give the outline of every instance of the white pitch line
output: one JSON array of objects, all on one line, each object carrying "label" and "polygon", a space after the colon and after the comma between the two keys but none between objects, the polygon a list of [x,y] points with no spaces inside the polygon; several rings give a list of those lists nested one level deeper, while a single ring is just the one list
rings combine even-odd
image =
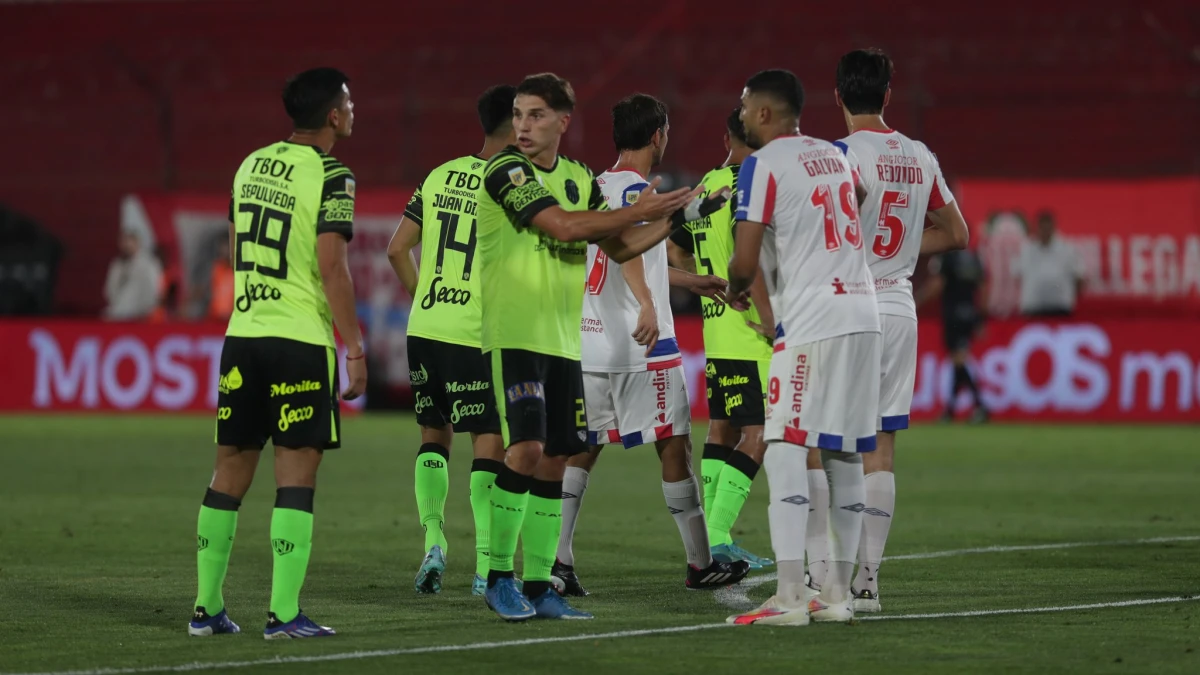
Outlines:
[{"label": "white pitch line", "polygon": [[[724,622],[697,625],[565,636],[395,649],[348,652],[309,656],[281,656],[257,660],[203,663],[199,662],[179,665],[132,668],[111,668],[18,674],[10,675],[141,675],[150,673],[237,669],[246,667],[302,663],[330,662],[433,653],[459,652],[556,643],[662,635],[734,627]],[[1200,596],[1176,596],[1160,598],[1076,605],[924,614],[876,615],[859,618],[872,621],[960,618],[1075,611],[1175,603],[1200,600]]]},{"label": "white pitch line", "polygon": [[[1144,545],[1149,544],[1200,541],[1200,536],[1178,536],[1176,537],[1161,537],[1132,540],[1077,542],[1068,542],[1032,545],[1004,546],[995,546],[928,552],[884,557],[883,561],[922,560],[978,554],[1052,550],[1088,547]],[[739,584],[721,588],[714,592],[714,599],[719,603],[731,609],[742,610],[758,606],[748,598],[748,592],[760,585],[777,580],[777,573],[768,573],[747,578]]]}]

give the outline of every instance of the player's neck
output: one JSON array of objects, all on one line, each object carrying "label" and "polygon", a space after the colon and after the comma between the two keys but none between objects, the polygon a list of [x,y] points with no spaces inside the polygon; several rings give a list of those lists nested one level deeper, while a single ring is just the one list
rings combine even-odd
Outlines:
[{"label": "player's neck", "polygon": [[483,146],[478,155],[482,160],[488,160],[505,148],[510,144],[508,137],[502,138],[485,137]]},{"label": "player's neck", "polygon": [[798,127],[799,119],[778,125],[780,126],[764,130],[764,146],[777,138],[800,135],[799,126]]},{"label": "player's neck", "polygon": [[548,171],[554,168],[557,161],[559,144],[559,140],[555,140],[551,145],[535,155],[528,157],[531,162],[537,166]]},{"label": "player's neck", "polygon": [[615,172],[622,171],[632,171],[637,173],[644,178],[649,174],[653,161],[653,151],[652,147],[639,150],[625,150],[621,151],[618,158],[611,171]]},{"label": "player's neck", "polygon": [[864,115],[852,115],[848,117],[848,124],[849,132],[852,134],[858,131],[868,130],[873,131],[892,131],[884,121],[882,114],[866,114]]},{"label": "player's neck", "polygon": [[722,166],[724,167],[742,164],[751,153],[750,147],[745,146],[738,148],[731,148],[731,149],[727,158]]},{"label": "player's neck", "polygon": [[326,154],[330,153],[335,142],[335,137],[331,130],[323,129],[319,131],[294,130],[288,140],[289,142],[317,147]]}]

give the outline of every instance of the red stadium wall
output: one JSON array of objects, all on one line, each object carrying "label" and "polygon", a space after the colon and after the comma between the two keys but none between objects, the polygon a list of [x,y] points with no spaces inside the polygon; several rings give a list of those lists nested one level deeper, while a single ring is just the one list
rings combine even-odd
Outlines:
[{"label": "red stadium wall", "polygon": [[515,13],[512,6],[451,0],[435,3],[319,3],[308,0],[265,0],[248,9],[234,2],[38,3],[0,6],[5,54],[0,73],[14,130],[6,140],[10,169],[0,183],[0,201],[47,224],[68,246],[59,288],[60,309],[70,312],[98,311],[104,269],[114,249],[119,197],[132,191],[227,191],[235,166],[250,149],[277,139],[289,130],[276,95],[285,76],[306,66],[336,64],[352,75],[357,111],[356,136],[335,150],[366,187],[411,185],[446,157],[478,148],[473,99],[485,86],[542,70],[554,70],[574,81],[579,104],[563,151],[599,168],[612,161],[608,107],[636,89],[657,94],[672,106],[672,140],[664,170],[692,177],[722,160],[721,126],[747,75],[766,66],[788,66],[809,83],[804,131],[824,138],[845,133],[831,94],[835,59],[850,47],[874,45],[889,49],[899,64],[888,120],[934,148],[949,175],[1037,178],[1165,175],[1200,171],[1200,77],[1187,46],[1196,43],[1196,5],[1185,0],[1150,0],[1138,3],[1013,0],[999,13],[994,6],[940,0],[847,10],[838,4],[758,2],[746,18],[676,0],[653,5],[617,0],[603,6],[563,4],[551,12]]},{"label": "red stadium wall", "polygon": [[[1008,321],[989,323],[974,349],[976,370],[985,399],[997,419],[1019,421],[1113,422],[1200,422],[1200,340],[1200,317],[1148,321],[1040,322]],[[0,367],[0,411],[214,411],[223,326],[208,324],[112,324],[79,321],[43,322],[0,322],[0,351],[7,355]],[[931,420],[945,408],[952,369],[941,346],[941,325],[934,320],[920,323],[918,370],[912,417],[917,420]],[[677,321],[677,331],[688,375],[694,414],[706,418],[703,352],[700,321],[692,316]]]}]

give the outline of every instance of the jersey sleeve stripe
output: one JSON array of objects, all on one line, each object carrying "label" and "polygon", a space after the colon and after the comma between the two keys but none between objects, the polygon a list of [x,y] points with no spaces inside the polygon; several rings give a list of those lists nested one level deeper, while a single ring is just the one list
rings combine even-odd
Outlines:
[{"label": "jersey sleeve stripe", "polygon": [[773,212],[775,207],[776,197],[776,183],[773,175],[767,173],[767,183],[762,210],[763,216],[763,223],[770,226],[773,219]]},{"label": "jersey sleeve stripe", "polygon": [[839,140],[831,143],[839,149],[840,149],[844,156],[848,154],[848,149],[849,151],[848,145],[844,142]]},{"label": "jersey sleeve stripe", "polygon": [[927,210],[932,211],[945,207],[947,202],[943,194],[940,183],[939,178],[935,176],[934,181],[930,195]]}]

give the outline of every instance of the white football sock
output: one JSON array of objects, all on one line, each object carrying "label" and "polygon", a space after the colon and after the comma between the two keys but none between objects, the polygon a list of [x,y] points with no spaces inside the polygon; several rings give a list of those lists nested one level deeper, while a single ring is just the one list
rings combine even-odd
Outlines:
[{"label": "white football sock", "polygon": [[853,586],[858,591],[869,590],[873,593],[878,594],[878,573],[893,518],[895,503],[895,480],[893,472],[880,471],[867,474],[865,480],[866,509],[863,513],[863,526],[858,558],[860,566]]},{"label": "white football sock", "polygon": [[694,476],[685,480],[673,483],[663,482],[662,489],[666,503],[675,520],[685,547],[688,564],[699,569],[705,569],[712,564],[707,528],[701,501],[702,490]]},{"label": "white football sock", "polygon": [[562,526],[557,551],[557,557],[560,562],[566,565],[574,566],[573,549],[573,538],[576,523],[584,495],[588,486],[589,472],[583,469],[569,466],[565,469],[563,480],[562,519]]},{"label": "white football sock", "polygon": [[784,608],[804,607],[804,575],[805,541],[809,510],[807,468],[807,448],[784,443],[771,443],[765,453],[763,467],[767,473],[770,496],[768,512],[772,544],[779,570],[777,599]]},{"label": "white football sock", "polygon": [[821,594],[821,601],[831,604],[843,602],[848,598],[861,534],[865,496],[864,479],[861,454],[822,451],[822,461],[829,478],[830,487],[829,544],[830,552],[828,569]]},{"label": "white football sock", "polygon": [[823,469],[811,469],[807,472],[811,505],[806,540],[808,563],[808,572],[811,577],[813,587],[819,589],[825,581],[829,549],[828,534],[829,510],[829,488],[828,477]]}]

